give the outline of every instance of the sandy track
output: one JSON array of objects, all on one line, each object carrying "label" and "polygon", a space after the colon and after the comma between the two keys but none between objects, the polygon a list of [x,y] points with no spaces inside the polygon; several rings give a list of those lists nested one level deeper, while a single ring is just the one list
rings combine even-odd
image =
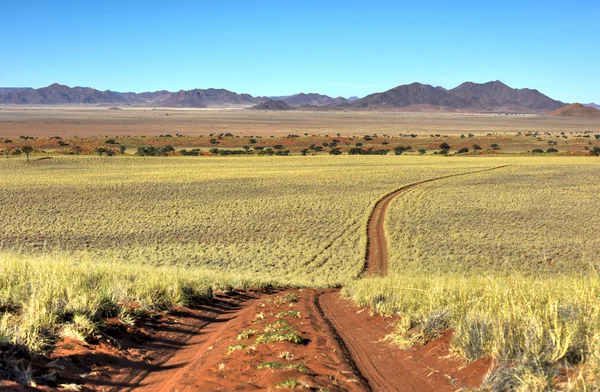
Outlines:
[{"label": "sandy track", "polygon": [[[88,378],[85,390],[167,391],[184,390],[257,390],[269,389],[285,377],[305,378],[308,384],[326,386],[329,391],[449,391],[461,388],[474,388],[480,384],[489,365],[486,361],[477,361],[465,367],[463,363],[449,354],[451,332],[416,350],[397,350],[382,340],[392,332],[394,320],[370,315],[369,309],[359,308],[340,297],[339,290],[301,290],[300,300],[295,306],[304,317],[297,322],[298,331],[309,340],[302,346],[278,346],[277,350],[296,350],[296,357],[312,369],[309,376],[290,370],[275,372],[256,371],[258,363],[273,360],[275,347],[261,347],[238,357],[227,355],[227,347],[234,342],[239,331],[261,326],[256,324],[255,313],[267,311],[278,294],[256,293],[231,300],[226,298],[180,319],[178,328],[169,328],[158,334],[150,333],[151,339],[159,343],[155,347],[142,344],[139,348],[150,348],[147,355],[154,360],[146,362],[143,358],[127,368],[122,367],[112,359],[102,366],[95,355],[88,361],[101,371],[96,379]],[[505,166],[491,168],[439,177],[407,185],[384,196],[375,205],[368,223],[368,241],[364,274],[372,276],[386,275],[388,267],[384,220],[386,211],[393,198],[417,186],[446,178],[499,169]],[[279,310],[273,309],[270,314],[275,314]]]},{"label": "sandy track", "polygon": [[504,168],[509,165],[502,165],[502,166],[456,174],[439,177],[426,180],[407,185],[392,192],[381,198],[376,204],[369,219],[367,230],[367,249],[365,259],[364,274],[371,276],[386,276],[388,269],[388,261],[387,242],[385,236],[385,214],[390,203],[395,197],[420,185],[448,178],[472,174]]},{"label": "sandy track", "polygon": [[[386,320],[380,317],[371,317],[365,309],[361,310],[340,298],[339,291],[325,292],[318,299],[316,305],[341,341],[351,360],[363,378],[367,380],[370,389],[376,391],[435,391],[454,390],[460,387],[475,387],[480,384],[488,365],[485,361],[477,361],[462,369],[459,363],[449,358],[449,345],[451,336],[445,336],[419,349],[410,351],[393,349],[382,340],[393,331],[393,320]],[[423,184],[447,178],[500,169],[508,165],[444,176],[413,183],[398,189],[382,197],[376,204],[369,219],[367,230],[368,238],[363,275],[374,276],[385,276],[388,270],[388,256],[384,222],[387,209],[391,201],[397,196]]]},{"label": "sandy track", "polygon": [[330,291],[322,294],[317,300],[317,304],[337,334],[344,343],[344,349],[349,351],[351,361],[365,380],[370,391],[452,391],[462,388],[475,388],[480,385],[489,365],[489,361],[481,360],[472,363],[465,367],[463,362],[451,356],[450,347],[451,333],[414,350],[397,350],[384,340],[386,336],[393,332],[395,319],[387,319],[369,314],[369,309],[358,308],[349,301],[341,298],[338,291]]},{"label": "sandy track", "polygon": [[[153,372],[142,372],[125,383],[114,380],[117,384],[129,386],[118,390],[163,392],[179,391],[273,390],[277,383],[291,378],[303,381],[314,389],[323,388],[330,391],[344,391],[361,392],[369,389],[344,356],[342,350],[322,316],[315,308],[316,297],[321,293],[317,290],[290,290],[243,302],[239,307],[216,316],[213,322],[207,324],[178,351]],[[233,344],[252,344],[253,338],[240,341],[237,337],[241,331],[255,328],[259,334],[265,326],[280,320],[278,313],[290,309],[297,310],[301,316],[286,318],[306,341],[297,345],[286,342],[267,344],[254,344],[251,349],[228,354],[228,347]],[[257,366],[262,363],[283,361],[277,356],[282,350],[295,354],[292,362],[284,360],[284,364],[302,363],[310,369],[307,374],[291,369],[257,370]],[[277,299],[290,292],[297,293],[300,297],[295,303],[278,303]],[[266,315],[262,320],[255,317],[258,313]]]}]

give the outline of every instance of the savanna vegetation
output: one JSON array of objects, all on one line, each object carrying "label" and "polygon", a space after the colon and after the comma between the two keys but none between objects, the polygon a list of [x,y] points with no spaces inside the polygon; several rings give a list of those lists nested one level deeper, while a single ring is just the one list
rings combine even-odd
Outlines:
[{"label": "savanna vegetation", "polygon": [[495,357],[496,365],[486,380],[484,389],[511,390],[595,389],[599,384],[600,300],[600,238],[597,234],[600,218],[595,212],[600,207],[599,186],[595,180],[600,165],[579,160],[580,159],[513,159],[510,166],[501,170],[451,178],[423,185],[395,198],[387,212],[386,227],[390,257],[390,276],[355,281],[344,288],[345,295],[362,305],[371,307],[375,313],[402,317],[396,331],[390,338],[405,348],[435,339],[445,329],[454,329],[453,348],[456,354],[471,361],[484,357]]},{"label": "savanna vegetation", "polygon": [[[598,234],[599,186],[596,179],[600,163],[594,158],[560,158],[549,155],[528,158],[419,156],[404,154],[406,147],[396,155],[373,156],[263,157],[233,157],[206,159],[183,157],[98,156],[62,157],[27,164],[25,159],[0,159],[0,208],[4,223],[0,228],[0,342],[35,352],[46,352],[62,334],[83,339],[101,330],[103,317],[114,316],[130,321],[133,303],[144,309],[165,309],[211,295],[212,290],[265,285],[313,287],[344,286],[343,294],[379,314],[401,316],[397,331],[390,339],[404,347],[427,342],[448,328],[454,329],[453,351],[467,360],[494,356],[497,366],[485,382],[492,389],[594,388],[599,382],[600,301]],[[386,217],[390,276],[357,280],[363,268],[368,215],[379,198],[397,188],[427,179],[507,165],[504,169],[439,180],[412,189],[393,200]],[[272,333],[265,330],[262,339],[273,339]],[[292,312],[281,317],[296,318]]]}]

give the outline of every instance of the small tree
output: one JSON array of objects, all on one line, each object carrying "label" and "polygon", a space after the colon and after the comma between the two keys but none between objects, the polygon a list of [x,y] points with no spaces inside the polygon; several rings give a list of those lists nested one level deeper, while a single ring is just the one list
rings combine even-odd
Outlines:
[{"label": "small tree", "polygon": [[26,146],[22,146],[21,151],[26,154],[28,164],[30,161],[30,155],[33,151],[33,147],[28,145],[24,145]]},{"label": "small tree", "polygon": [[480,150],[482,149],[480,145],[476,144],[473,144],[473,150],[478,151],[476,150]]},{"label": "small tree", "polygon": [[445,143],[441,143],[439,147],[442,150],[449,150],[451,148],[448,143],[444,142]]},{"label": "small tree", "polygon": [[422,155],[426,154],[426,150],[424,149],[419,149],[418,151],[420,155]]},{"label": "small tree", "polygon": [[404,153],[407,150],[406,147],[402,146],[397,146],[399,147],[395,147],[394,150],[395,155],[400,155]]},{"label": "small tree", "polygon": [[499,145],[494,143],[495,144],[491,144],[491,148],[494,150],[496,150],[500,149]]}]

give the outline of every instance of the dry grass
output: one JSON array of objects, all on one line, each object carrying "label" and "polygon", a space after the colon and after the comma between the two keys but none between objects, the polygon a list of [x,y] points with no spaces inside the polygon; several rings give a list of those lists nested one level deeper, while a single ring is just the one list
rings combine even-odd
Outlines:
[{"label": "dry grass", "polygon": [[591,265],[600,266],[600,238],[598,234],[600,215],[594,212],[600,208],[598,176],[600,160],[592,158],[516,158],[510,160],[511,166],[497,171],[452,178],[424,185],[395,199],[388,210],[386,224],[392,269],[398,272],[419,270],[428,271],[485,273],[514,271],[534,273],[550,273],[579,272]]},{"label": "dry grass", "polygon": [[498,160],[480,158],[457,161],[452,166],[442,157],[339,157],[240,158],[161,158],[115,157],[107,159],[87,157],[59,158],[34,166],[11,160],[0,160],[0,170],[5,174],[0,180],[0,207],[6,224],[0,227],[0,243],[2,248],[34,253],[60,252],[74,256],[87,255],[103,260],[132,264],[194,266],[221,272],[257,274],[281,283],[308,286],[327,286],[340,284],[358,275],[362,268],[366,238],[365,226],[371,207],[378,198],[390,190],[421,179],[494,166]]},{"label": "dry grass", "polygon": [[117,317],[131,324],[131,316],[128,312],[128,307],[135,306],[154,311],[166,311],[175,306],[186,306],[191,301],[210,298],[214,289],[225,290],[236,288],[260,287],[265,284],[258,279],[224,274],[216,274],[198,269],[170,267],[152,267],[140,265],[126,265],[108,262],[91,257],[75,257],[58,254],[29,255],[9,252],[3,252],[0,256],[0,309],[2,313],[0,320],[0,346],[22,347],[32,352],[43,353],[50,349],[60,335],[86,340],[101,330],[104,317]]},{"label": "dry grass", "polygon": [[382,278],[370,278],[353,282],[344,288],[344,294],[363,306],[370,306],[375,313],[402,317],[391,339],[403,347],[426,343],[447,328],[455,329],[454,352],[468,360],[494,356],[498,366],[488,375],[483,390],[553,390],[557,389],[596,390],[599,384],[598,342],[600,338],[600,259],[597,229],[600,219],[594,212],[600,208],[599,185],[596,179],[600,163],[595,159],[552,159],[517,158],[509,160],[513,166],[497,171],[447,179],[411,190],[393,201],[386,219],[392,275]]}]

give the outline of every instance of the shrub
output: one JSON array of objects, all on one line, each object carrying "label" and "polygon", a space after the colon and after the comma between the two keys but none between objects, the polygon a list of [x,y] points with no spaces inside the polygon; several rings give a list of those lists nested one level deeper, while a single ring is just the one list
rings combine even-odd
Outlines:
[{"label": "shrub", "polygon": [[451,148],[449,144],[445,142],[439,145],[439,148],[442,150],[449,150]]},{"label": "shrub", "polygon": [[394,148],[394,154],[396,155],[400,155],[407,151],[407,148],[403,146],[399,146]]},{"label": "shrub", "polygon": [[184,149],[180,151],[180,154],[183,156],[197,156],[200,154],[200,150],[198,149],[193,149],[189,151],[188,151],[185,149]]},{"label": "shrub", "polygon": [[457,153],[457,154],[468,153],[469,151],[469,149],[467,148],[462,148],[458,150]]},{"label": "shrub", "polygon": [[136,154],[140,156],[165,156],[172,152],[176,151],[175,150],[172,146],[156,147],[150,146],[148,147],[139,147],[137,150]]},{"label": "shrub", "polygon": [[554,148],[550,148],[545,152],[550,153],[557,153],[558,151],[558,150]]}]

